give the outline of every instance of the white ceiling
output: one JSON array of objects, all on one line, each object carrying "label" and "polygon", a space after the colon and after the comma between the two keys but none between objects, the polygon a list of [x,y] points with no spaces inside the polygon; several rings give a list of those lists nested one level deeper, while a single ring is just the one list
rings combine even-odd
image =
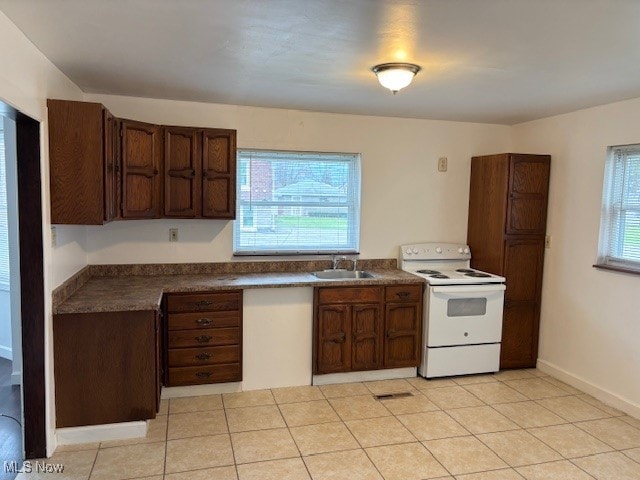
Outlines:
[{"label": "white ceiling", "polygon": [[[640,0],[438,0],[404,1],[382,0],[0,0],[0,8],[52,62],[86,92],[345,113],[510,124],[640,96]],[[412,85],[394,96],[378,84],[370,68],[377,63],[406,60],[423,66]]]}]

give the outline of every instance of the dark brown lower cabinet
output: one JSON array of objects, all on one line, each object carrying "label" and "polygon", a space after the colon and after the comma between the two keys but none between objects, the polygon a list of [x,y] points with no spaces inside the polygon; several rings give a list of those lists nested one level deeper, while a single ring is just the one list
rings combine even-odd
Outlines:
[{"label": "dark brown lower cabinet", "polygon": [[314,291],[314,342],[313,369],[315,374],[322,374],[390,368],[418,366],[420,359],[421,321],[422,303],[422,284],[393,286],[357,287],[320,287]]},{"label": "dark brown lower cabinet", "polygon": [[159,360],[160,352],[160,319],[158,313],[153,311],[55,314],[53,323],[54,345],[54,363],[56,406],[56,426],[60,428],[145,420],[155,418],[159,406],[160,382]]},{"label": "dark brown lower cabinet", "polygon": [[229,291],[179,294],[173,293],[165,296],[166,321],[165,338],[166,342],[165,369],[165,385],[170,386],[181,386],[236,381],[242,381],[242,291]]}]

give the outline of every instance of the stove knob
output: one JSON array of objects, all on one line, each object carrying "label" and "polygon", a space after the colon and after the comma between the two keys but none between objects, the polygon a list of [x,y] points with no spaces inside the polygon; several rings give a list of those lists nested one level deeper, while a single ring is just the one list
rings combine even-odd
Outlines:
[{"label": "stove knob", "polygon": [[461,246],[459,249],[458,247],[458,252],[459,254],[463,254],[464,252],[464,250]]},{"label": "stove knob", "polygon": [[412,251],[413,254],[418,254],[419,252],[417,248],[414,248]]},{"label": "stove knob", "polygon": [[441,254],[443,250],[442,249],[441,247],[438,247],[435,249],[436,253]]},{"label": "stove knob", "polygon": [[470,252],[470,249],[467,247],[464,248],[464,253],[467,254],[471,253]]},{"label": "stove knob", "polygon": [[412,252],[410,248],[408,248],[405,250],[405,254],[410,255],[412,254]]}]

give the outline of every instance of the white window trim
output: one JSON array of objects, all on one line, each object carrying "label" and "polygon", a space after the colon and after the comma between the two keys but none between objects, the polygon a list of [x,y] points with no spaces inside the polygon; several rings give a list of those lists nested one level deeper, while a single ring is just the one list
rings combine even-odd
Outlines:
[{"label": "white window trim", "polygon": [[[249,205],[241,199],[241,191],[244,186],[237,182],[237,192],[236,207],[237,213],[233,228],[233,256],[279,256],[302,255],[347,254],[358,254],[360,237],[361,171],[361,155],[353,153],[319,152],[251,149],[238,149],[238,173],[240,166],[240,156],[250,153],[263,154],[271,153],[284,156],[288,154],[292,157],[301,156],[326,156],[329,162],[331,156],[349,158],[352,166],[349,183],[356,191],[351,202],[336,204],[341,207],[349,207],[353,212],[351,216],[355,221],[349,230],[350,236],[349,248],[332,248],[328,249],[318,248],[305,248],[300,246],[281,249],[271,249],[267,248],[253,249],[244,248],[239,246],[239,238],[240,230],[250,231],[252,229],[242,225],[242,207]],[[260,201],[259,206],[282,206],[282,202],[274,201]],[[308,202],[300,201],[288,206],[318,206],[316,202]]]},{"label": "white window trim", "polygon": [[640,155],[640,144],[609,147],[607,151],[607,159],[605,167],[599,240],[597,261],[595,267],[640,274],[640,261],[624,257],[613,250],[621,248],[615,237],[621,234],[619,222],[621,217],[620,213],[631,211],[640,213],[640,206],[625,204],[624,192],[616,188],[616,179],[621,175],[623,187],[626,179],[626,172],[618,172],[624,166],[617,162],[616,158],[620,155],[635,154]]}]

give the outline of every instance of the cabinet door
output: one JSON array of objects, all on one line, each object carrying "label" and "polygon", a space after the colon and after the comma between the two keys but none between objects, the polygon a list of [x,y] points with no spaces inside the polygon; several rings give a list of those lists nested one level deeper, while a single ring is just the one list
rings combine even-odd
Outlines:
[{"label": "cabinet door", "polygon": [[159,126],[125,120],[121,123],[122,141],[122,217],[131,219],[140,218],[157,218],[160,214],[160,204],[161,200],[160,191],[161,181],[160,172],[162,153],[162,143],[161,130]]},{"label": "cabinet door", "polygon": [[118,143],[119,133],[117,127],[117,119],[107,110],[103,108],[104,143],[104,220],[108,222],[118,217]]},{"label": "cabinet door", "polygon": [[349,371],[351,367],[351,329],[350,306],[346,305],[326,305],[324,306],[318,306],[317,318],[316,353],[316,373],[332,373]]},{"label": "cabinet door", "polygon": [[202,180],[202,216],[209,218],[218,218],[235,219],[236,175],[236,131],[223,129],[209,129],[203,131]]},{"label": "cabinet door", "polygon": [[101,104],[48,99],[47,103],[48,109],[51,220],[52,224],[71,224],[100,225],[104,223],[106,215],[104,202],[106,198],[104,173],[105,169],[104,154],[105,141],[104,122],[104,109]]},{"label": "cabinet door", "polygon": [[536,364],[538,345],[539,315],[539,306],[533,302],[507,302],[504,309],[500,365],[500,369],[517,368],[533,368]]},{"label": "cabinet door", "polygon": [[506,285],[501,354],[501,368],[515,368],[534,367],[536,362],[538,345],[539,313],[544,257],[544,237],[522,238],[508,238],[505,242],[505,276],[507,280]]},{"label": "cabinet door", "polygon": [[420,303],[406,302],[408,303],[387,303],[385,311],[384,365],[385,368],[418,366],[420,359],[421,329],[421,312]]},{"label": "cabinet door", "polygon": [[534,301],[539,299],[541,290],[544,256],[544,237],[506,237],[504,248],[505,254],[504,275],[507,279],[506,286],[505,299],[511,301]]},{"label": "cabinet door", "polygon": [[351,370],[364,370],[379,369],[381,366],[381,346],[382,318],[380,305],[352,305],[351,310],[352,338],[352,345]]},{"label": "cabinet door", "polygon": [[172,217],[194,218],[200,214],[199,202],[201,175],[201,158],[200,145],[201,133],[196,129],[172,127],[165,127],[164,135],[164,216]]},{"label": "cabinet door", "polygon": [[509,176],[509,197],[508,201],[506,234],[544,234],[546,230],[547,206],[550,165],[550,157],[539,155],[512,155],[510,159]]}]

